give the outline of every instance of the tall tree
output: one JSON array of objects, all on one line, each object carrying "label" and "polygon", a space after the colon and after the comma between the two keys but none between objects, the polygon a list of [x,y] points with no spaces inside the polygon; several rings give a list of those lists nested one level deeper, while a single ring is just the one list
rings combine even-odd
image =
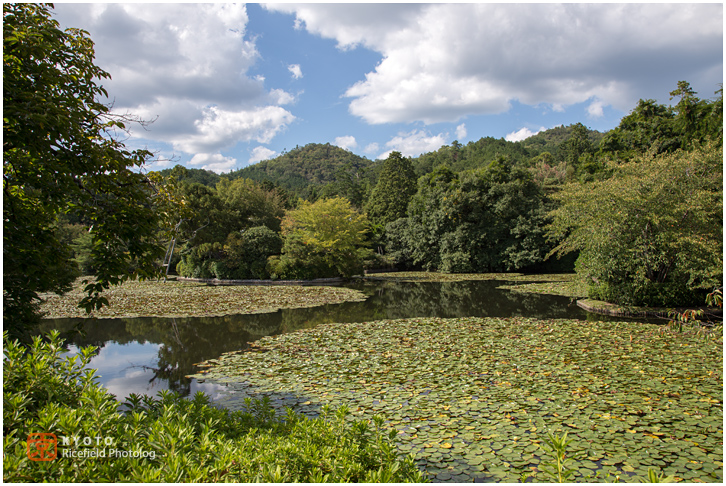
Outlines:
[{"label": "tall tree", "polygon": [[370,220],[374,224],[384,225],[406,216],[407,207],[410,200],[417,190],[416,177],[412,163],[409,158],[404,158],[400,152],[393,151],[385,161],[377,183],[366,206],[366,211]]},{"label": "tall tree", "polygon": [[116,129],[125,129],[123,121],[110,115],[108,107],[98,100],[108,92],[96,82],[111,76],[95,65],[93,43],[86,32],[76,29],[61,30],[58,23],[51,18],[51,5],[3,4],[4,36],[3,65],[3,150],[3,209],[4,223],[3,246],[3,306],[5,327],[18,334],[36,319],[40,293],[68,291],[74,275],[69,260],[72,254],[68,245],[59,238],[56,221],[60,214],[74,214],[89,225],[93,239],[93,259],[96,263],[96,281],[86,287],[87,296],[81,303],[89,309],[108,303],[100,294],[103,290],[130,277],[150,277],[157,274],[156,259],[164,254],[157,238],[160,217],[155,208],[156,193],[148,178],[139,170],[150,155],[148,151],[128,151],[114,135]]},{"label": "tall tree", "polygon": [[700,305],[707,291],[722,285],[723,265],[723,182],[723,150],[713,144],[690,152],[679,151],[654,157],[645,155],[623,164],[611,164],[614,175],[609,179],[588,184],[569,184],[555,197],[562,204],[553,213],[552,234],[561,241],[556,251],[561,254],[580,250],[577,272],[588,285],[591,297],[626,305],[679,306]]}]

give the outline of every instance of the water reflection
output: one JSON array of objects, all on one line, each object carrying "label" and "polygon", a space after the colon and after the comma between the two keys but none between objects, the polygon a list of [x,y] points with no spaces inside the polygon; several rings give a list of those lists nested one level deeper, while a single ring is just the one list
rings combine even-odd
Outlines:
[{"label": "water reflection", "polygon": [[[75,319],[46,320],[40,327],[41,332],[58,329],[66,340],[69,351],[77,352],[78,348],[89,345],[98,346],[99,350],[90,365],[97,369],[101,383],[120,399],[131,393],[155,394],[165,388],[187,396],[200,390],[215,395],[220,389],[185,377],[198,371],[194,364],[217,357],[226,352],[246,349],[249,343],[262,337],[314,327],[321,323],[366,321],[415,317],[506,317],[567,318],[588,319],[588,314],[565,297],[518,293],[495,289],[503,282],[485,281],[403,283],[399,282],[357,281],[344,286],[362,291],[368,296],[368,301],[327,305],[305,309],[286,309],[274,313],[198,318],[147,318],[91,320]],[[74,332],[81,322],[82,333]]]}]

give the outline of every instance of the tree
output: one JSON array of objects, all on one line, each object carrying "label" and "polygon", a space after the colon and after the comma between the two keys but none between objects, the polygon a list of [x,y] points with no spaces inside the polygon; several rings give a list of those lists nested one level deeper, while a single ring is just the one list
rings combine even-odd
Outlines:
[{"label": "tree", "polygon": [[[279,233],[274,232],[264,225],[251,228],[240,233],[231,233],[228,237],[224,248],[226,255],[224,262],[225,268],[229,269],[229,275],[225,278],[250,279],[248,278],[263,279],[270,278],[267,269],[267,260],[271,256],[280,254],[282,247],[282,239]],[[218,278],[224,278],[218,274]]]},{"label": "tree", "polygon": [[280,222],[284,214],[284,201],[277,192],[266,190],[252,180],[239,178],[233,181],[223,178],[217,185],[217,195],[229,213],[231,227],[227,227],[227,232],[238,231],[255,226],[264,225],[274,231],[280,231]]},{"label": "tree", "polygon": [[376,185],[366,206],[366,211],[372,223],[384,225],[406,216],[407,207],[411,198],[416,192],[417,187],[416,183],[417,179],[410,159],[404,158],[401,153],[393,151],[385,161]]},{"label": "tree", "polygon": [[348,200],[343,198],[320,199],[314,203],[302,202],[298,208],[287,213],[282,221],[282,233],[284,237],[284,244],[281,257],[272,257],[270,263],[273,273],[282,278],[311,278],[343,276],[347,277],[362,272],[362,262],[371,253],[365,247],[369,224],[366,216],[355,211]]},{"label": "tree", "polygon": [[[421,179],[419,190],[410,203],[408,222],[386,226],[392,233],[389,238],[389,249],[400,256],[410,256],[414,263],[428,269],[452,273],[515,270],[533,266],[544,259],[547,247],[544,237],[544,195],[527,170],[513,165],[505,157],[500,157],[484,169],[465,171],[457,175],[444,166]],[[400,240],[407,241],[407,247],[401,247]]]},{"label": "tree", "polygon": [[24,4],[4,4],[3,94],[4,106],[3,214],[4,218],[3,251],[3,306],[5,327],[17,335],[36,320],[40,293],[68,291],[75,274],[69,261],[72,255],[69,245],[59,237],[56,221],[61,214],[75,215],[91,229],[96,276],[96,283],[88,284],[82,304],[88,309],[106,304],[102,291],[129,278],[157,276],[155,260],[164,255],[158,240],[160,217],[156,211],[158,196],[153,185],[140,169],[151,154],[146,151],[128,151],[114,135],[116,130],[125,130],[124,119],[110,115],[110,108],[98,100],[108,92],[96,82],[111,76],[94,64],[93,43],[86,32],[76,29],[59,30],[48,5]]},{"label": "tree", "polygon": [[574,167],[578,166],[580,158],[585,155],[594,151],[593,143],[589,139],[589,131],[582,123],[578,123],[572,127],[572,132],[570,138],[562,144],[561,150],[563,150],[564,160],[567,165]]},{"label": "tree", "polygon": [[555,197],[561,204],[552,214],[551,234],[562,242],[552,253],[564,254],[579,250],[580,254],[576,267],[578,273],[588,285],[590,297],[624,305],[675,306],[701,305],[707,290],[722,285],[722,267],[723,149],[712,144],[698,150],[653,156],[645,155],[620,165],[612,162],[613,178],[588,184],[569,184]]}]

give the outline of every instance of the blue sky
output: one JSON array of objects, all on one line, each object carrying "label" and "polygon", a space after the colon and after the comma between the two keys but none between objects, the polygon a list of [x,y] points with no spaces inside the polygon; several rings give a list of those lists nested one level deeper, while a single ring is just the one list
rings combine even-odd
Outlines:
[{"label": "blue sky", "polygon": [[126,146],[153,150],[160,159],[148,168],[159,169],[177,164],[225,173],[313,142],[334,144],[370,159],[385,158],[393,149],[413,157],[457,140],[463,144],[488,136],[518,141],[543,129],[580,122],[601,132],[615,127],[641,98],[667,103],[679,80],[688,80],[701,97],[712,98],[723,81],[723,7],[721,3],[607,4],[372,3],[264,4],[184,3],[76,4],[56,3],[56,17],[62,26],[87,29],[96,45],[96,62],[113,77],[103,83],[112,97],[115,111],[156,121],[146,129],[133,126]]}]

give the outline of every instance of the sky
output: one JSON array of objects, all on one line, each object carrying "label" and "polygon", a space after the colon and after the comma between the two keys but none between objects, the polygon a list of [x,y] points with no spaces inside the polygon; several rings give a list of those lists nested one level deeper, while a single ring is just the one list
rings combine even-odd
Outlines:
[{"label": "sky", "polygon": [[516,142],[547,128],[578,123],[602,132],[616,127],[642,98],[672,105],[669,94],[681,80],[688,81],[701,98],[713,99],[723,80],[723,3],[600,3],[481,3],[315,3],[311,4],[143,3],[55,3],[55,17],[63,28],[74,27],[88,31],[96,47],[96,63],[113,77],[103,81],[115,113],[129,113],[154,122],[147,126],[132,125],[126,145],[130,149],[147,148],[158,156],[148,169],[158,170],[178,164],[225,173],[278,155],[309,143],[330,143],[372,160],[387,157],[392,150],[413,158],[457,141],[463,144],[488,136]]}]

